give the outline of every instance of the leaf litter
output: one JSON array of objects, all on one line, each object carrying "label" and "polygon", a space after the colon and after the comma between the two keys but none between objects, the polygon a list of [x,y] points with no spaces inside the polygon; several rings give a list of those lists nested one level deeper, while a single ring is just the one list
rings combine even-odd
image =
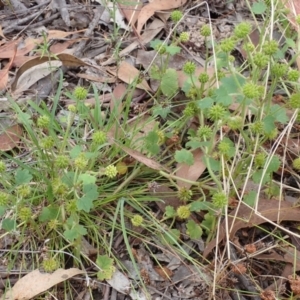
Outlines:
[{"label": "leaf litter", "polygon": [[[143,78],[138,66],[124,60],[117,66],[103,67],[116,63],[114,56],[103,62],[102,58],[112,56],[108,48],[106,53],[97,54],[96,64],[91,64],[75,55],[73,51],[77,44],[85,40],[80,34],[88,29],[78,30],[69,26],[73,24],[64,1],[52,1],[59,11],[60,16],[65,30],[47,30],[47,42],[53,43],[49,49],[53,57],[37,55],[33,50],[44,41],[40,38],[30,37],[7,41],[0,41],[0,59],[9,59],[8,63],[1,71],[0,76],[2,89],[10,88],[21,95],[35,83],[46,77],[47,73],[42,73],[37,67],[47,68],[41,63],[53,63],[58,59],[64,67],[73,68],[81,67],[81,73],[75,75],[79,78],[96,82],[116,83],[112,95],[106,94],[99,96],[102,104],[108,103],[111,112],[116,111],[121,112],[123,108],[122,100],[126,95],[127,87],[137,80],[141,81],[138,86],[143,92],[150,93],[156,90],[147,79]],[[154,281],[149,288],[159,287],[158,282],[171,280],[182,283],[185,289],[184,293],[177,293],[176,289],[172,289],[173,295],[198,299],[195,290],[197,285],[203,296],[208,291],[213,279],[210,272],[204,268],[198,268],[185,262],[186,256],[170,256],[171,250],[154,237],[155,244],[160,247],[161,253],[151,254],[159,263],[164,261],[169,263],[165,265],[154,266],[148,251],[141,252],[141,248],[134,252],[139,265],[139,271],[143,271],[144,281],[148,279]],[[133,1],[128,4],[118,3],[118,17],[115,21],[119,26],[133,33],[136,40],[127,46],[119,53],[120,57],[128,55],[135,55],[135,50],[141,47],[147,48],[147,44],[168,27],[167,16],[162,22],[159,18],[165,13],[168,17],[171,10],[175,8],[181,8],[188,3],[184,0],[168,1],[154,0],[144,4],[140,1]],[[254,213],[252,209],[242,203],[238,209],[231,211],[228,215],[228,225],[224,220],[221,224],[218,238],[208,243],[203,253],[204,257],[208,257],[216,246],[222,246],[227,238],[233,241],[238,232],[263,224],[268,220],[274,222],[299,222],[299,209],[285,202],[275,204],[275,200],[259,199],[258,212]],[[178,188],[190,188],[192,184],[187,181],[196,182],[206,169],[203,159],[203,153],[199,150],[193,151],[193,159],[195,163],[191,166],[181,163],[167,167],[154,157],[149,157],[143,153],[141,143],[137,148],[132,149],[115,141],[119,148],[138,164],[159,172],[163,171],[172,180],[173,172],[177,179],[176,184]],[[20,279],[12,289],[14,297],[4,299],[29,299],[47,290],[53,286],[73,276],[85,273],[77,269],[71,269],[76,271],[59,270],[51,274],[45,274],[34,271]],[[182,203],[176,190],[165,182],[149,182],[149,189],[146,193],[157,199],[156,205],[159,209],[159,213],[165,214],[168,206],[177,209]],[[132,283],[125,274],[116,269],[112,278],[106,281],[111,287],[122,294],[129,295],[134,299],[146,299],[146,295],[138,291],[131,290]],[[14,125],[5,129],[0,135],[0,151],[10,151],[19,147],[23,131],[21,125]],[[281,261],[293,265],[293,248],[279,248],[268,253],[255,254],[255,259]],[[153,64],[160,64],[156,59],[153,63],[154,53],[146,50],[139,50],[137,64],[147,69]],[[182,87],[188,76],[181,70],[184,56],[180,54],[176,59],[172,56],[170,63],[176,69],[179,87]],[[176,230],[186,242],[187,248],[185,250],[190,260],[192,254],[190,250],[196,244],[191,240],[187,241],[184,231],[184,221],[176,220]],[[99,75],[91,75],[82,73],[83,68],[94,68],[111,74],[114,78],[106,78]],[[1,36],[7,38],[10,31],[26,30],[28,25],[24,26],[12,24],[12,29],[7,28],[7,23],[3,23],[4,31],[1,30]],[[19,66],[14,81],[9,81],[9,70]],[[297,2],[289,1],[289,7],[292,12],[299,12]],[[135,126],[140,126],[144,128],[146,118],[137,118]],[[22,77],[28,77],[27,71],[31,71],[33,80],[22,83]],[[13,4],[17,14],[19,9],[27,10],[26,5]],[[95,107],[96,100],[90,97],[85,103]],[[210,76],[214,76],[214,67],[209,66],[206,70]],[[289,151],[295,155],[299,152],[296,146],[290,147]],[[196,69],[197,76],[205,71],[203,66]],[[155,128],[155,122],[145,130],[146,134]],[[296,139],[288,139],[289,145],[298,144]],[[112,21],[109,16],[106,25],[109,31]],[[225,226],[232,227],[228,237],[226,235]],[[134,269],[131,261],[127,261],[128,268]],[[214,3],[210,3],[212,12],[215,8]],[[170,92],[165,90],[165,96],[170,96]],[[252,37],[253,42],[257,35],[256,31]],[[204,218],[201,211],[197,217]],[[176,148],[176,140],[171,146]],[[299,267],[298,261],[295,267],[297,271]],[[198,276],[202,271],[206,276]],[[112,10],[111,4],[106,8]],[[70,53],[60,53],[63,51],[70,51]],[[294,17],[290,20],[294,25]],[[94,253],[98,250],[92,247]],[[29,285],[28,290],[23,287]],[[101,33],[103,28],[98,27]],[[125,18],[129,24],[124,23]],[[20,284],[24,290],[19,289]],[[174,281],[169,287],[174,286]],[[36,289],[32,287],[35,283]],[[281,253],[276,253],[280,249]]]}]

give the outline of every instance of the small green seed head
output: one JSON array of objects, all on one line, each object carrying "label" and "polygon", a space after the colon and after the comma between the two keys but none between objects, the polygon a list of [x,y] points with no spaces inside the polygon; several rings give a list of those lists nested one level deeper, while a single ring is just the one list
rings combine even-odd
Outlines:
[{"label": "small green seed head", "polygon": [[0,192],[0,206],[7,206],[9,202],[9,196],[8,194],[1,191]]},{"label": "small green seed head", "polygon": [[182,206],[180,206],[178,207],[176,213],[177,211],[177,216],[181,219],[183,220],[189,218],[191,214],[190,207],[186,205]]},{"label": "small green seed head", "polygon": [[53,194],[57,196],[62,196],[66,194],[67,194],[68,190],[68,186],[64,183],[58,178],[57,178],[53,180],[52,185]]},{"label": "small green seed head", "polygon": [[300,76],[300,72],[296,70],[290,70],[288,73],[287,77],[289,81],[296,82],[298,81]]},{"label": "small green seed head", "polygon": [[250,99],[258,98],[260,96],[260,92],[259,87],[255,84],[251,82],[245,83],[242,89],[242,93],[243,91],[244,96]]},{"label": "small green seed head", "polygon": [[300,14],[298,14],[295,19],[297,24],[300,25]]},{"label": "small green seed head", "polygon": [[28,197],[31,193],[31,188],[28,184],[26,185],[21,185],[17,187],[17,193],[20,198],[24,198]]},{"label": "small green seed head", "polygon": [[179,37],[180,42],[188,42],[190,37],[190,34],[187,32],[182,32]]},{"label": "small green seed head", "polygon": [[268,140],[275,140],[277,138],[278,134],[278,130],[279,129],[275,128],[273,130],[269,132],[265,132],[264,135]]},{"label": "small green seed head", "polygon": [[200,30],[200,34],[204,37],[209,37],[211,34],[211,30],[209,25],[207,24],[206,24],[202,26]]},{"label": "small green seed head", "polygon": [[135,215],[131,218],[131,222],[133,226],[138,227],[142,225],[144,220],[142,216],[137,214]]},{"label": "small green seed head", "polygon": [[250,53],[254,51],[255,49],[255,47],[253,43],[249,42],[248,42],[243,45],[243,49],[247,52],[251,52]]},{"label": "small green seed head", "polygon": [[53,219],[49,221],[47,225],[50,230],[55,230],[57,229],[59,225],[59,221],[57,219]]},{"label": "small green seed head", "polygon": [[37,126],[41,128],[48,128],[50,123],[50,118],[48,116],[44,115],[42,116],[40,116],[37,121]]},{"label": "small green seed head", "polygon": [[190,61],[189,61],[185,63],[183,67],[184,74],[185,72],[188,75],[193,75],[195,73],[196,67],[195,63]]},{"label": "small green seed head", "polygon": [[275,54],[278,50],[279,46],[278,48],[278,42],[274,40],[270,40],[272,41],[267,41],[263,46],[263,51],[265,54],[266,55],[270,56]]},{"label": "small green seed head", "polygon": [[113,178],[117,176],[118,172],[117,168],[113,165],[110,165],[106,167],[105,170],[105,175],[109,178]]},{"label": "small green seed head", "polygon": [[234,130],[238,130],[243,128],[244,124],[243,120],[241,116],[232,116],[227,119],[227,124],[230,129]]},{"label": "small green seed head", "polygon": [[257,122],[252,123],[250,127],[252,131],[255,135],[259,135],[264,134],[264,125],[262,121],[255,121]]},{"label": "small green seed head", "polygon": [[221,209],[223,209],[228,203],[228,198],[223,192],[220,192],[213,194],[212,198],[212,202],[215,207]]},{"label": "small green seed head", "polygon": [[84,170],[88,164],[88,160],[85,155],[86,154],[82,153],[75,159],[74,163],[75,167],[79,169],[80,170]]},{"label": "small green seed head", "polygon": [[292,163],[293,168],[298,171],[300,170],[300,157],[295,159],[294,159]]},{"label": "small green seed head", "polygon": [[64,155],[61,155],[57,156],[54,163],[56,167],[60,169],[64,169],[68,167],[70,163],[69,157]]},{"label": "small green seed head", "polygon": [[57,260],[53,258],[47,258],[49,259],[45,259],[42,264],[43,268],[45,272],[49,273],[53,272],[58,269],[59,265]]},{"label": "small green seed head", "polygon": [[174,23],[178,23],[181,19],[183,16],[182,12],[178,10],[176,10],[172,12],[171,15],[171,19]]},{"label": "small green seed head", "polygon": [[265,153],[264,152],[260,152],[256,154],[254,160],[254,164],[257,168],[261,168],[264,167],[265,163],[266,163],[267,157]]},{"label": "small green seed head", "polygon": [[187,97],[193,100],[195,100],[198,94],[198,92],[196,88],[192,87],[189,91],[188,90]]},{"label": "small green seed head", "polygon": [[4,161],[1,160],[0,163],[0,174],[5,172],[6,170],[6,163],[5,165]]},{"label": "small green seed head", "polygon": [[73,113],[76,113],[77,111],[77,109],[75,105],[71,104],[68,106],[68,110]]},{"label": "small green seed head", "polygon": [[281,77],[285,76],[288,70],[288,65],[283,63],[278,63],[278,62],[274,64],[271,68],[271,75],[273,75],[273,76],[278,78]]},{"label": "small green seed head", "polygon": [[41,149],[45,150],[49,150],[53,148],[55,144],[55,141],[53,137],[50,136],[43,138],[40,140],[40,144],[39,144],[41,148]]},{"label": "small green seed head", "polygon": [[291,108],[296,109],[300,108],[300,93],[298,92],[299,93],[292,94],[289,101],[289,104]]},{"label": "small green seed head", "polygon": [[228,155],[229,152],[231,148],[231,146],[226,140],[222,140],[218,145],[218,149],[220,153],[224,155]]},{"label": "small green seed head", "polygon": [[219,104],[214,104],[208,111],[208,116],[210,120],[214,121],[218,121],[223,119],[226,115],[226,109],[222,106]]},{"label": "small green seed head", "polygon": [[190,190],[184,187],[183,187],[178,190],[178,196],[181,201],[186,202],[190,200],[193,194],[194,193]]},{"label": "small green seed head", "polygon": [[259,68],[264,68],[268,65],[269,61],[269,57],[265,54],[261,53],[256,53],[253,57],[253,61],[255,65]]},{"label": "small green seed head", "polygon": [[219,81],[223,78],[227,76],[226,75],[224,71],[220,70],[218,70],[217,73],[217,78]]},{"label": "small green seed head", "polygon": [[77,100],[84,100],[86,99],[88,94],[88,90],[87,89],[83,87],[77,86],[74,90],[74,96],[76,99]]},{"label": "small green seed head", "polygon": [[97,131],[93,133],[92,137],[93,143],[98,144],[96,145],[100,145],[104,144],[107,140],[107,136],[105,132],[101,131]]},{"label": "small green seed head", "polygon": [[188,117],[192,117],[196,115],[198,112],[199,111],[195,103],[194,102],[190,102],[186,107],[183,112],[184,116]]},{"label": "small green seed head", "polygon": [[197,131],[197,137],[204,141],[210,139],[212,135],[213,131],[212,130],[209,126],[205,125],[200,127],[199,127]]},{"label": "small green seed head", "polygon": [[201,73],[198,78],[199,82],[202,83],[207,83],[209,80],[209,75],[206,73]]},{"label": "small green seed head", "polygon": [[225,39],[221,42],[220,47],[221,51],[228,53],[229,53],[234,50],[235,46],[235,42],[234,39],[230,38],[227,38]]},{"label": "small green seed head", "polygon": [[77,200],[73,199],[69,201],[66,205],[66,211],[71,214],[76,212],[78,211],[77,206]]},{"label": "small green seed head", "polygon": [[161,55],[165,54],[167,49],[165,45],[161,44],[159,44],[155,46],[155,50]]},{"label": "small green seed head", "polygon": [[247,22],[242,22],[236,26],[234,30],[234,34],[238,39],[242,39],[248,36],[251,31],[251,24]]},{"label": "small green seed head", "polygon": [[28,207],[23,207],[19,210],[18,215],[19,218],[21,220],[19,221],[26,222],[30,220],[32,216],[32,212],[30,208]]}]

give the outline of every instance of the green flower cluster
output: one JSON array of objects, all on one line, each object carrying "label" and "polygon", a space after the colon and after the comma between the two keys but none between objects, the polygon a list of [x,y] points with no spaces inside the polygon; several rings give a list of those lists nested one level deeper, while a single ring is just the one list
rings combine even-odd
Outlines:
[{"label": "green flower cluster", "polygon": [[88,91],[87,89],[83,87],[77,86],[74,90],[74,96],[76,100],[85,100],[87,97]]},{"label": "green flower cluster", "polygon": [[138,227],[142,225],[144,220],[142,216],[137,214],[135,215],[131,218],[131,222],[133,226]]},{"label": "green flower cluster", "polygon": [[113,165],[110,165],[106,167],[105,170],[105,175],[110,178],[113,178],[117,176],[118,172],[117,168]]},{"label": "green flower cluster", "polygon": [[191,213],[189,206],[185,205],[184,206],[180,206],[178,207],[176,213],[177,211],[177,216],[181,219],[185,219],[190,218],[188,217],[192,214]]}]

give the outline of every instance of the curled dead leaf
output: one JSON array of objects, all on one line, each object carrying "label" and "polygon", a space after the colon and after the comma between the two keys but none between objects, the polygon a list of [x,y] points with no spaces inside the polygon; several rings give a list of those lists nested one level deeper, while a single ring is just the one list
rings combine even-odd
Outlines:
[{"label": "curled dead leaf", "polygon": [[[233,228],[229,234],[229,238],[232,239],[238,230],[244,228],[256,226],[266,222],[265,218],[275,223],[278,219],[281,221],[300,221],[300,207],[295,207],[290,203],[284,201],[280,202],[275,200],[259,199],[258,210],[261,215],[255,213],[253,209],[242,202],[239,207],[233,210],[228,216],[228,228]],[[220,243],[225,239],[226,235],[226,225],[224,220],[219,229],[218,234],[218,238],[211,241],[206,247],[203,254],[206,258],[208,255],[216,245],[217,241]],[[234,218],[235,214],[238,217]]]},{"label": "curled dead leaf", "polygon": [[17,124],[15,125],[14,125],[5,129],[0,135],[0,150],[3,151],[9,151],[16,147],[18,147],[20,140],[21,135],[22,137],[23,130],[21,126]]}]

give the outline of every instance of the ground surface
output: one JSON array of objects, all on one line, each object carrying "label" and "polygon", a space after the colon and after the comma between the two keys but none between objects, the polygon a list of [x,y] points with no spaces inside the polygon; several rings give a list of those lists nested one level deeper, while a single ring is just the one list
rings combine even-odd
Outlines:
[{"label": "ground surface", "polygon": [[[248,159],[257,149],[249,152],[238,131],[224,125],[215,132],[216,145],[225,135],[234,145],[235,155],[223,174],[208,170],[201,146],[186,154],[184,146],[199,126],[201,116],[186,118],[189,99],[184,92],[186,79],[182,69],[187,60],[195,63],[197,76],[205,70],[211,77],[214,72],[215,47],[223,40],[232,37],[237,24],[247,20],[252,27],[250,41],[257,45],[260,39],[258,28],[263,27],[266,15],[260,15],[254,20],[250,8],[254,1],[209,1],[209,5],[195,1],[159,1],[101,5],[98,1],[40,1],[0,0],[0,58],[1,122],[0,148],[6,167],[1,174],[1,188],[0,286],[7,299],[40,299],[203,299],[297,299],[299,280],[297,273],[299,269],[299,176],[292,166],[292,161],[299,156],[299,128],[294,111],[284,103],[292,88],[277,87],[272,95],[272,104],[276,109],[287,108],[282,117],[273,121],[277,128],[276,138],[261,140],[260,148],[266,155],[272,153],[269,170],[266,166],[249,179],[243,165],[235,173],[230,171],[240,161],[249,163]],[[174,52],[179,45],[182,51],[161,61],[151,43],[157,38],[168,45],[185,31],[190,39],[167,49]],[[213,174],[219,178],[224,191],[228,188],[226,210],[214,208],[212,214],[210,205],[216,182],[210,179]],[[243,69],[240,74],[249,81],[251,68],[241,67],[248,58],[241,41],[230,53],[235,59],[233,67]],[[297,70],[296,50],[288,46],[280,60]],[[72,166],[59,169],[57,158],[63,153],[71,154]],[[274,39],[285,40],[285,32],[281,27],[268,24],[266,32],[274,31]],[[85,87],[88,94],[80,105],[74,91],[78,86]],[[185,15],[176,26],[169,15],[177,8]],[[163,79],[156,74],[153,67],[173,69]],[[95,144],[97,130],[105,133],[105,146]],[[207,39],[199,31],[206,23],[211,26],[212,34]],[[52,122],[44,127],[37,121],[45,112]],[[55,144],[48,148],[45,140],[53,128]],[[225,94],[220,94],[225,107],[229,91],[237,83],[231,81]],[[14,200],[9,208],[1,197],[9,192]],[[237,103],[230,103],[228,110],[234,116],[238,115]],[[255,180],[255,175],[263,177],[262,170],[267,170],[269,181]],[[210,155],[213,159],[223,161],[212,146]],[[245,119],[250,123],[254,115],[250,108]],[[173,78],[178,80],[176,95],[172,90]],[[209,90],[203,90],[200,98],[208,99]],[[109,173],[109,165],[117,167],[117,174]],[[187,218],[177,210],[188,207]],[[213,126],[212,118],[206,118],[206,125]],[[212,59],[207,66],[206,54]],[[232,98],[238,97],[234,90]]]}]

